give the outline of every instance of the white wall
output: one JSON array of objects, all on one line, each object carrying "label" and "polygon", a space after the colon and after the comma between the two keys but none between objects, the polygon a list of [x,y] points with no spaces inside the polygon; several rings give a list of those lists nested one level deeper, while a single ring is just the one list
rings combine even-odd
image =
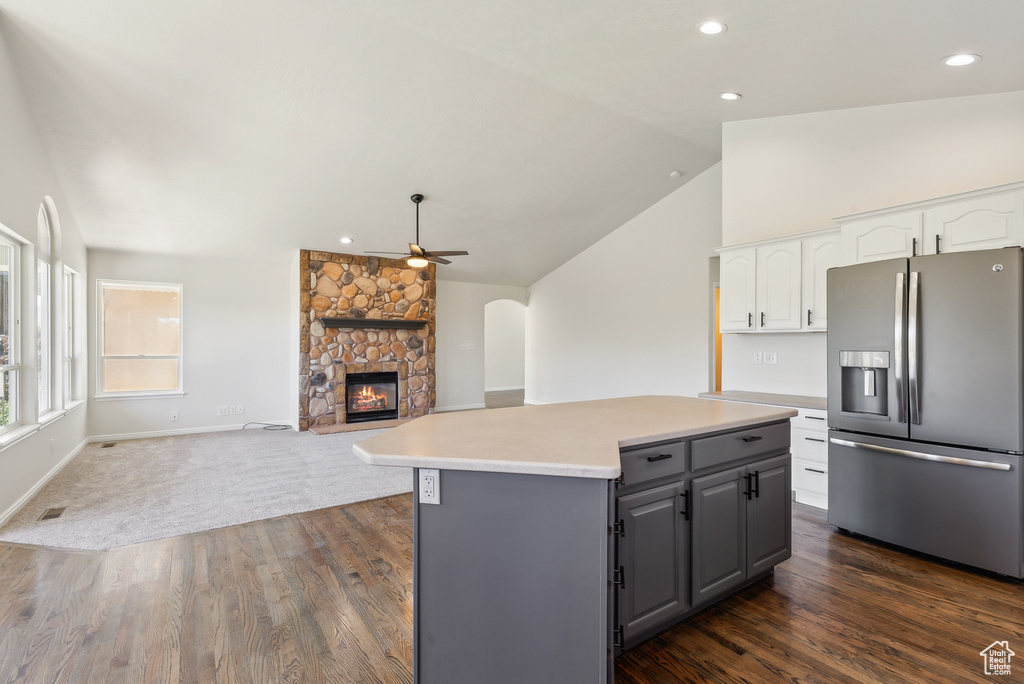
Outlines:
[{"label": "white wall", "polygon": [[1009,93],[945,99],[724,123],[723,128],[723,244],[728,245],[834,225],[835,217],[1024,179],[1024,90]]},{"label": "white wall", "polygon": [[[833,217],[1024,179],[1024,91],[938,100],[723,123],[723,244],[728,245],[834,225]],[[825,396],[825,334],[728,335],[723,338],[723,388]],[[753,351],[779,351],[778,366],[757,366],[752,363]]]},{"label": "white wall", "polygon": [[483,407],[485,383],[485,305],[491,301],[507,299],[526,304],[526,289],[514,286],[488,285],[439,280],[437,284],[436,311],[436,348],[435,367],[437,388],[435,410],[444,411]]},{"label": "white wall", "polygon": [[525,329],[526,307],[521,303],[511,300],[496,300],[485,305],[485,391],[521,389],[525,388]]},{"label": "white wall", "polygon": [[[84,276],[87,270],[84,242],[37,130],[2,36],[0,33],[0,176],[0,223],[30,242],[36,243],[38,210],[45,196],[52,197],[59,217],[61,238],[61,257],[54,270],[67,264]],[[41,427],[21,440],[0,448],[0,524],[10,516],[64,463],[84,445],[86,437],[87,408],[81,405],[65,415]],[[26,424],[33,422],[35,417],[36,367],[32,332],[35,328],[34,286],[34,246],[28,245],[23,248],[23,266],[28,266],[22,277],[22,316],[23,340],[20,401],[25,411]]]},{"label": "white wall", "polygon": [[714,166],[531,286],[527,323],[526,402],[546,403],[645,394],[695,395],[708,389],[709,260],[720,240],[721,204],[721,165]]},{"label": "white wall", "polygon": [[[183,284],[182,310],[184,397],[151,398],[126,400],[90,400],[89,430],[91,435],[147,435],[237,428],[249,421],[291,423],[297,402],[297,325],[293,326],[298,292],[294,253],[241,260],[228,255],[188,257],[90,250],[88,283],[90,340],[95,350],[96,330],[96,279],[108,279],[179,283]],[[243,404],[243,415],[216,416],[217,405]],[[95,392],[95,352],[90,359],[90,398]],[[171,410],[179,411],[179,422],[169,421]]]}]

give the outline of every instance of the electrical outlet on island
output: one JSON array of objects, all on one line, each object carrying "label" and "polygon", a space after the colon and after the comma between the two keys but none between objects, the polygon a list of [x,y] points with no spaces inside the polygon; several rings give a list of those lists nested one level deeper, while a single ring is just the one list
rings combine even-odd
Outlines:
[{"label": "electrical outlet on island", "polygon": [[435,469],[419,469],[419,503],[424,504],[440,504],[439,479],[439,470]]}]

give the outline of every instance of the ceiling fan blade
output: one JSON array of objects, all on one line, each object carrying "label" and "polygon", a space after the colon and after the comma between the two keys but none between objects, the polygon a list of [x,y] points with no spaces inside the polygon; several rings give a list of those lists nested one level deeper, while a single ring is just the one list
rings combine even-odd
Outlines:
[{"label": "ceiling fan blade", "polygon": [[469,255],[468,251],[461,250],[449,251],[425,251],[424,254],[428,256],[454,256]]},{"label": "ceiling fan blade", "polygon": [[439,264],[449,264],[453,262],[437,256],[432,254],[428,254],[424,256],[428,261]]},{"label": "ceiling fan blade", "polygon": [[410,254],[416,255],[423,256],[424,250],[418,245],[413,243],[409,243]]},{"label": "ceiling fan blade", "polygon": [[363,253],[370,254],[383,254],[400,255],[407,256],[410,254],[407,252],[402,252],[380,251],[366,251]]}]

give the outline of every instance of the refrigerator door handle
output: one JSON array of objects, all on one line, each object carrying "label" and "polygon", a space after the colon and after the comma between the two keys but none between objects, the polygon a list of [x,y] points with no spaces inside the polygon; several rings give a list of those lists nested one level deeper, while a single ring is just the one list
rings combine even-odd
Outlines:
[{"label": "refrigerator door handle", "polygon": [[834,437],[830,437],[830,442],[837,445],[864,449],[906,457],[943,463],[1003,471],[1010,471],[1012,468],[1010,464],[937,455],[852,441]]},{"label": "refrigerator door handle", "polygon": [[894,330],[895,336],[894,373],[897,408],[897,420],[901,423],[906,422],[906,411],[904,401],[903,372],[903,320],[905,288],[904,283],[904,272],[896,273],[895,300],[895,321]]},{"label": "refrigerator door handle", "polygon": [[908,318],[907,349],[910,415],[910,422],[915,425],[921,425],[920,412],[918,346],[918,316],[919,272],[910,272],[909,279]]}]

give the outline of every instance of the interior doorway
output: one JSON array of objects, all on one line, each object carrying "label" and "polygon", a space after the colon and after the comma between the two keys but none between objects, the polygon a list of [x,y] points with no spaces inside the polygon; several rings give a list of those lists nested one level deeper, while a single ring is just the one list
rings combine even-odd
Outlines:
[{"label": "interior doorway", "polygon": [[484,384],[485,404],[487,408],[498,408],[523,405],[525,392],[525,322],[526,306],[519,302],[507,299],[501,299],[486,303],[484,314]]}]

